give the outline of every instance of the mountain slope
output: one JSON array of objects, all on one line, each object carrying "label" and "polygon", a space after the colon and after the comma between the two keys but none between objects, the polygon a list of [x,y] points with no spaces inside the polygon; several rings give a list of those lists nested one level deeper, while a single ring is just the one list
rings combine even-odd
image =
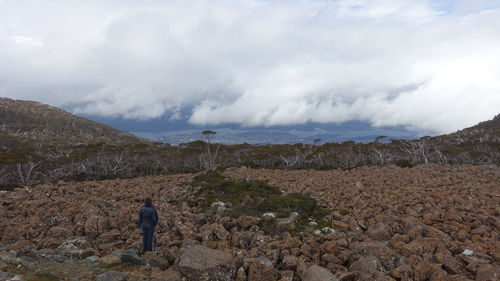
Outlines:
[{"label": "mountain slope", "polygon": [[500,113],[491,120],[481,122],[471,127],[463,129],[453,133],[446,135],[442,135],[435,137],[442,140],[440,141],[449,144],[472,143],[500,143]]},{"label": "mountain slope", "polygon": [[36,141],[46,143],[69,143],[74,144],[106,142],[107,143],[131,143],[145,141],[129,133],[115,129],[109,126],[76,116],[61,109],[37,102],[29,101],[15,100],[7,98],[0,98],[0,134],[4,140],[15,138],[16,140],[23,139],[26,141]]}]

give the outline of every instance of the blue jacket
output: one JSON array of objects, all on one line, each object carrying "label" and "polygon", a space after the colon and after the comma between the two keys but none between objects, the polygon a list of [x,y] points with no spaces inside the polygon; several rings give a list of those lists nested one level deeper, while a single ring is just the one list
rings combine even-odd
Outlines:
[{"label": "blue jacket", "polygon": [[150,205],[144,205],[140,210],[139,216],[139,220],[137,224],[138,228],[144,225],[156,227],[156,226],[158,222],[158,215],[156,210],[154,206]]}]

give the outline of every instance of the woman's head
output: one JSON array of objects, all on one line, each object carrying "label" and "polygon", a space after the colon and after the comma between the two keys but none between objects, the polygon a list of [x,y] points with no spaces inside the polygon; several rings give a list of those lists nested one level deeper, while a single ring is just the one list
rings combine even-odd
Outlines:
[{"label": "woman's head", "polygon": [[152,199],[149,197],[145,198],[144,201],[145,205],[152,205]]}]

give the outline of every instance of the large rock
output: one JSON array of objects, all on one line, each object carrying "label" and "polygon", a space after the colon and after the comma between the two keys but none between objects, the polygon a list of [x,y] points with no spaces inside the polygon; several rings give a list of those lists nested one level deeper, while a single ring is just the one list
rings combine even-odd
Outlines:
[{"label": "large rock", "polygon": [[255,217],[243,215],[238,218],[238,222],[241,227],[245,229],[249,228],[255,225],[258,225],[260,221],[260,219]]},{"label": "large rock", "polygon": [[383,270],[382,265],[377,257],[373,256],[369,256],[362,258],[352,264],[350,268],[352,271],[356,271],[364,273],[372,273]]},{"label": "large rock", "polygon": [[123,272],[112,271],[108,271],[99,275],[96,277],[96,281],[122,281],[127,279],[128,278],[128,274]]},{"label": "large rock", "polygon": [[350,246],[354,253],[363,256],[374,256],[378,258],[382,264],[385,269],[389,271],[402,265],[406,264],[404,258],[399,255],[391,248],[387,242],[357,242],[350,244]]},{"label": "large rock", "polygon": [[121,264],[121,260],[120,257],[113,255],[107,255],[103,257],[99,260],[100,265],[110,267],[108,266],[113,266]]},{"label": "large rock", "polygon": [[123,263],[128,263],[138,265],[144,264],[143,263],[139,256],[138,256],[136,251],[132,249],[121,249],[113,251],[111,255],[119,258],[122,264]]},{"label": "large rock", "polygon": [[369,226],[367,232],[366,230],[366,235],[370,237],[371,239],[381,241],[388,241],[391,237],[391,232],[392,232],[391,228],[387,225],[383,223],[377,223]]},{"label": "large rock", "polygon": [[230,237],[230,234],[222,225],[214,223],[214,224],[207,225],[203,226],[200,230],[201,234],[201,238],[203,242],[211,241],[226,240]]},{"label": "large rock", "polygon": [[234,257],[230,254],[209,248],[197,245],[195,246],[188,247],[180,257],[178,266],[181,273],[188,281],[195,281],[199,280],[206,281],[221,281],[234,279],[236,271],[235,266]]},{"label": "large rock", "polygon": [[249,267],[248,281],[276,281],[277,272],[273,264],[270,260],[264,257],[259,257],[252,262]]},{"label": "large rock", "polygon": [[305,281],[339,281],[339,279],[332,274],[328,269],[315,265],[314,265],[310,267],[302,274],[302,280]]},{"label": "large rock", "polygon": [[390,271],[389,275],[392,277],[397,279],[400,280],[403,278],[410,278],[410,277],[412,274],[412,269],[411,265],[404,265],[399,267],[398,267]]},{"label": "large rock", "polygon": [[156,281],[182,281],[183,278],[179,272],[171,268],[168,269],[164,271],[160,272],[159,272],[155,275],[153,280]]},{"label": "large rock", "polygon": [[298,258],[292,255],[285,255],[287,256],[283,257],[283,265],[285,269],[295,270],[297,266]]},{"label": "large rock", "polygon": [[169,262],[164,258],[160,257],[156,255],[152,252],[147,252],[142,255],[141,259],[144,264],[148,264],[151,266],[160,268],[162,270],[166,270],[169,266]]},{"label": "large rock", "polygon": [[500,280],[500,267],[498,266],[493,266],[489,264],[483,264],[478,267],[475,280],[480,281],[489,281]]},{"label": "large rock", "polygon": [[93,248],[87,248],[80,252],[79,257],[80,259],[84,259],[91,256],[98,256],[99,254],[99,252]]},{"label": "large rock", "polygon": [[288,218],[286,218],[280,219],[277,223],[277,230],[281,232],[294,230],[296,226],[296,221],[298,217],[298,213],[296,212],[292,212]]},{"label": "large rock", "polygon": [[349,230],[349,224],[345,223],[341,221],[333,220],[332,223],[332,227],[337,230],[344,232],[350,231]]},{"label": "large rock", "polygon": [[445,270],[450,274],[457,274],[461,272],[464,265],[455,258],[451,256],[448,255],[437,259],[441,263],[442,263],[444,271]]}]

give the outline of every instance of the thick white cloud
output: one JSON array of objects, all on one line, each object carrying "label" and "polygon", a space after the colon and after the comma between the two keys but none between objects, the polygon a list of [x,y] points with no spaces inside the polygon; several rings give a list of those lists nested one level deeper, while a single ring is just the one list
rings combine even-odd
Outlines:
[{"label": "thick white cloud", "polygon": [[500,9],[494,1],[360,0],[211,0],[131,1],[104,0],[82,1],[52,0],[40,1],[0,0],[0,95],[15,98],[37,100],[58,106],[74,106],[75,112],[138,119],[154,118],[186,108],[194,108],[188,121],[198,124],[219,124],[229,122],[250,126],[299,124],[307,122],[342,122],[352,120],[367,121],[376,126],[407,126],[418,131],[450,132],[490,118],[500,111]]}]

